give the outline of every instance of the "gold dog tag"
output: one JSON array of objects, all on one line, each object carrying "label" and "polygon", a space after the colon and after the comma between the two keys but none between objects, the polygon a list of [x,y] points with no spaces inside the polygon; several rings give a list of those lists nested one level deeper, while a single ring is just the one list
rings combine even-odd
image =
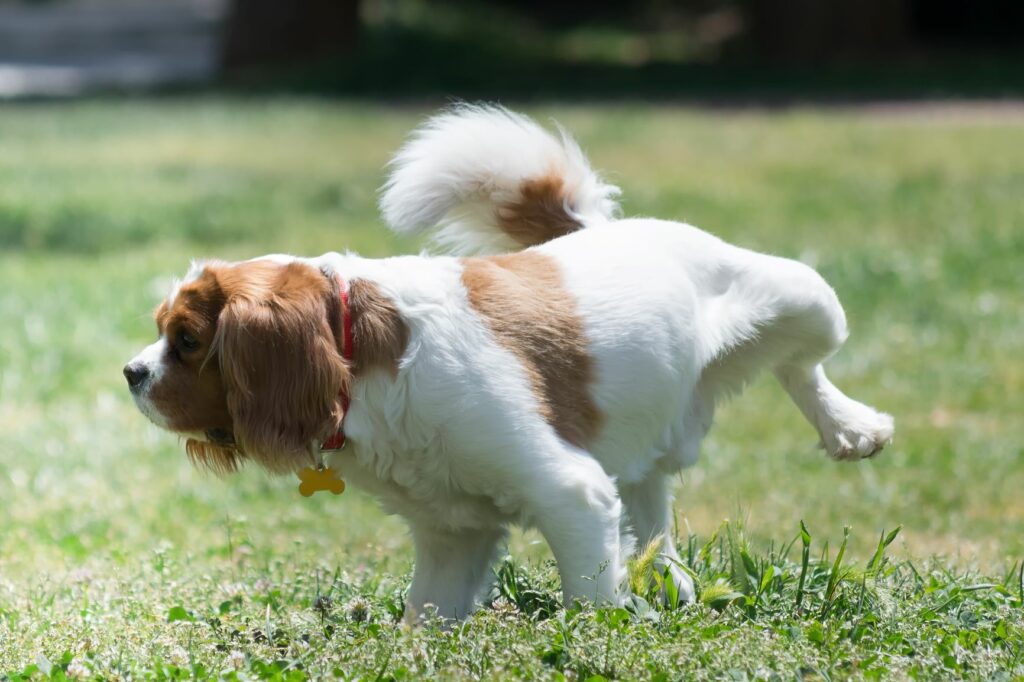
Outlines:
[{"label": "gold dog tag", "polygon": [[300,480],[299,493],[305,497],[311,497],[315,492],[327,490],[335,495],[339,495],[345,491],[345,484],[334,469],[328,467],[315,469],[308,467],[298,472],[298,476]]}]

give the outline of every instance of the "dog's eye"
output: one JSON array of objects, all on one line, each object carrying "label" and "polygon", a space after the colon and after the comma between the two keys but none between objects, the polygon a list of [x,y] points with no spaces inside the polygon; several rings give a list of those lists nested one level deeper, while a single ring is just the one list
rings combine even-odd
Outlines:
[{"label": "dog's eye", "polygon": [[195,351],[200,345],[198,340],[191,335],[185,332],[180,332],[178,340],[179,344],[182,350],[189,351]]}]

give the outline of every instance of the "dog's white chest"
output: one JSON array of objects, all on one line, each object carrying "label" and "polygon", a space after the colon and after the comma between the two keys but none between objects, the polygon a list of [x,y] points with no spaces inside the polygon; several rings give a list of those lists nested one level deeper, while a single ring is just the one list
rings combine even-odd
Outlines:
[{"label": "dog's white chest", "polygon": [[341,470],[342,477],[356,487],[376,497],[386,512],[400,515],[409,520],[438,529],[455,530],[492,527],[517,520],[517,510],[511,501],[465,490],[454,475],[444,470],[444,458],[440,453],[427,450],[408,450],[397,455],[393,452],[372,452],[356,445],[333,455],[330,462]]}]

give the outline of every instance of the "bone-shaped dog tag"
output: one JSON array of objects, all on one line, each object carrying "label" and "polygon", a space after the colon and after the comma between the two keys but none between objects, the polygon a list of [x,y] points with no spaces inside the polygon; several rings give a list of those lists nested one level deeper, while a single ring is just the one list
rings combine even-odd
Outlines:
[{"label": "bone-shaped dog tag", "polygon": [[299,493],[305,497],[309,497],[319,491],[329,491],[335,495],[340,495],[345,489],[345,484],[334,469],[328,467],[315,469],[308,467],[298,472],[298,476],[300,480]]}]

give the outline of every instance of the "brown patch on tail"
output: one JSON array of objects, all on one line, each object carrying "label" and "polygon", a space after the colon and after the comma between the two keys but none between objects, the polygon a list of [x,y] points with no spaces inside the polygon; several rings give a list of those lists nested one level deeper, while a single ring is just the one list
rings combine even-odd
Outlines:
[{"label": "brown patch on tail", "polygon": [[581,229],[583,224],[568,211],[564,182],[561,176],[553,172],[541,177],[523,181],[519,189],[519,198],[515,201],[499,206],[496,211],[498,226],[512,239],[525,247],[538,245]]},{"label": "brown patch on tail", "polygon": [[467,290],[470,303],[486,321],[500,344],[517,356],[527,373],[544,418],[565,441],[582,448],[595,437],[604,419],[588,391],[594,372],[593,361],[588,352],[583,323],[576,311],[576,301],[564,287],[557,263],[548,256],[533,252],[522,252],[508,255],[463,259],[462,281]]},{"label": "brown patch on tail", "polygon": [[354,350],[353,361],[356,372],[375,367],[388,369],[393,375],[397,374],[399,361],[403,355],[408,342],[409,331],[392,300],[383,294],[375,283],[361,279],[353,279],[348,288]]}]

